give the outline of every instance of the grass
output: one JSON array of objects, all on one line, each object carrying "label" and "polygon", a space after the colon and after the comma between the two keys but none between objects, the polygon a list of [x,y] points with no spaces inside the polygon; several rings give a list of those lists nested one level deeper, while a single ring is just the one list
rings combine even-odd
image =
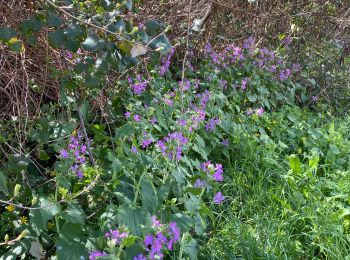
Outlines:
[{"label": "grass", "polygon": [[[350,183],[349,160],[350,150],[349,141],[349,118],[337,119],[335,124],[333,118],[324,117],[325,120],[319,120],[319,116],[311,113],[306,114],[297,109],[292,115],[297,118],[298,125],[290,121],[290,108],[285,108],[280,112],[269,115],[270,119],[276,120],[280,129],[276,129],[275,133],[270,135],[271,141],[264,143],[260,142],[250,135],[242,135],[237,142],[237,150],[229,152],[232,158],[226,167],[227,183],[223,189],[225,194],[229,196],[230,203],[219,213],[207,239],[202,242],[201,259],[350,259],[349,226],[350,221],[349,214]],[[294,158],[300,163],[300,169],[293,168],[288,159],[291,154],[295,154]],[[322,137],[316,138],[310,137],[314,133],[320,133]],[[313,139],[305,143],[305,138]]]}]

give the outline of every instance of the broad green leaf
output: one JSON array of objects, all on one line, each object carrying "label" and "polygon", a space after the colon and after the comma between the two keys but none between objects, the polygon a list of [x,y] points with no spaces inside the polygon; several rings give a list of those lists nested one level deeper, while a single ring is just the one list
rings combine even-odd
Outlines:
[{"label": "broad green leaf", "polygon": [[1,191],[6,195],[7,195],[8,197],[9,193],[7,186],[7,180],[4,174],[0,171],[0,191]]},{"label": "broad green leaf", "polygon": [[14,38],[17,34],[17,32],[11,28],[9,27],[0,27],[0,41],[7,42],[12,38]]},{"label": "broad green leaf", "polygon": [[49,32],[48,35],[48,40],[51,46],[55,48],[59,48],[63,46],[64,42],[64,35],[62,30],[55,30],[57,31]]},{"label": "broad green leaf", "polygon": [[98,37],[99,36],[94,35],[90,35],[92,36],[88,36],[82,44],[82,47],[86,50],[90,52],[92,52],[100,50],[104,45],[105,43],[106,42]]},{"label": "broad green leaf", "polygon": [[39,201],[38,207],[40,207],[40,209],[34,209],[30,210],[30,218],[33,225],[36,229],[40,231],[43,230],[47,230],[47,224],[48,220],[52,219],[60,210],[60,205],[56,203],[51,202],[44,198],[40,198]]},{"label": "broad green leaf", "polygon": [[153,213],[157,210],[158,204],[158,199],[156,191],[154,186],[152,182],[149,180],[145,178],[141,181],[141,192],[142,204],[142,208],[149,212]]},{"label": "broad green leaf", "polygon": [[288,157],[289,161],[290,167],[292,169],[294,173],[298,174],[301,173],[302,169],[301,168],[301,163],[298,157],[296,156],[298,155],[292,155]]},{"label": "broad green leaf", "polygon": [[179,228],[180,228],[182,234],[188,231],[192,228],[194,223],[193,219],[189,216],[185,214],[180,213],[176,213],[171,216],[171,221],[177,222],[176,223]]},{"label": "broad green leaf", "polygon": [[63,22],[61,18],[57,15],[50,12],[49,13],[47,16],[47,25],[50,27],[56,27],[56,28],[60,26]]},{"label": "broad green leaf", "polygon": [[16,38],[12,38],[8,41],[8,45],[10,49],[10,50],[14,51],[12,52],[20,53],[24,51],[24,46],[22,41]]},{"label": "broad green leaf", "polygon": [[61,214],[64,219],[68,222],[72,223],[83,224],[85,223],[85,214],[81,207],[78,205],[71,203],[69,203],[67,209],[63,212]]},{"label": "broad green leaf", "polygon": [[215,218],[213,212],[203,203],[201,203],[200,207],[199,212],[201,215],[202,216],[209,216],[213,222]]},{"label": "broad green leaf", "polygon": [[191,260],[197,260],[198,258],[198,252],[197,245],[197,241],[191,237],[189,237],[186,242],[184,249],[184,252],[189,256]]},{"label": "broad green leaf", "polygon": [[83,231],[83,226],[77,224],[73,224],[67,223],[63,225],[60,233],[56,243],[56,248],[57,260],[73,260],[82,259],[82,257],[87,260],[87,251],[85,248],[86,240],[86,236]]},{"label": "broad green leaf", "polygon": [[119,223],[128,227],[132,233],[138,236],[142,235],[142,229],[141,225],[145,225],[146,223],[146,212],[138,208],[132,208],[126,205],[122,205],[124,206],[119,207],[117,216]]},{"label": "broad green leaf", "polygon": [[165,24],[159,21],[155,20],[150,20],[145,23],[146,29],[147,34],[151,36],[155,36],[161,33],[165,28],[166,27]]}]

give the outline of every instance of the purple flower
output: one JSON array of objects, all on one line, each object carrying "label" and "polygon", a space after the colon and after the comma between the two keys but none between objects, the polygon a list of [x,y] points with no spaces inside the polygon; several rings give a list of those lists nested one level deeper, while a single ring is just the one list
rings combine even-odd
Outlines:
[{"label": "purple flower", "polygon": [[312,96],[311,100],[312,98],[312,102],[316,102],[318,100],[318,96]]},{"label": "purple flower", "polygon": [[139,115],[134,115],[133,119],[137,122],[140,122],[141,120],[141,116]]},{"label": "purple flower", "polygon": [[68,152],[64,149],[63,148],[60,152],[60,156],[63,158],[68,158],[69,156]]},{"label": "purple flower", "polygon": [[133,260],[147,260],[147,258],[142,254],[138,254],[140,255],[134,256]]},{"label": "purple flower", "polygon": [[136,77],[137,81],[136,82],[132,82],[134,81],[130,78],[128,78],[128,81],[130,85],[130,87],[135,94],[140,96],[144,90],[145,90],[148,85],[149,81],[142,81],[141,79],[141,75],[139,75]]},{"label": "purple flower", "polygon": [[124,112],[124,116],[127,118],[130,118],[131,114],[130,112],[126,112],[125,114]]},{"label": "purple flower", "polygon": [[144,149],[151,145],[153,141],[150,139],[146,139],[142,141],[141,147]]},{"label": "purple flower", "polygon": [[82,177],[84,176],[82,171],[81,170],[77,170],[76,174],[77,172],[77,177],[80,179],[84,178]]},{"label": "purple flower", "polygon": [[169,69],[171,60],[172,57],[175,52],[175,50],[176,49],[172,48],[170,53],[164,58],[162,60],[162,64],[160,68],[160,71],[159,72],[161,76],[164,76]]},{"label": "purple flower", "polygon": [[150,121],[152,125],[154,125],[158,122],[156,118],[154,116]]},{"label": "purple flower", "polygon": [[210,132],[214,131],[217,124],[218,125],[220,122],[221,121],[217,118],[211,118],[208,123],[208,124],[205,125],[206,130]]},{"label": "purple flower", "polygon": [[194,184],[193,186],[196,188],[203,188],[207,187],[207,184],[205,180],[197,179]]},{"label": "purple flower", "polygon": [[248,87],[247,86],[248,78],[244,78],[242,81],[241,85],[241,89],[244,90]]},{"label": "purple flower", "polygon": [[222,203],[223,202],[225,198],[222,194],[221,192],[217,192],[214,196],[214,203],[218,205]]},{"label": "purple flower", "polygon": [[222,165],[220,164],[216,164],[214,170],[213,179],[218,182],[222,182],[223,180],[223,175],[222,177],[223,172]]},{"label": "purple flower", "polygon": [[223,139],[225,140],[222,140],[221,144],[226,147],[229,145],[229,140],[227,139]]},{"label": "purple flower", "polygon": [[262,116],[264,113],[264,108],[260,107],[260,108],[256,110],[256,115],[258,116]]},{"label": "purple flower", "polygon": [[282,44],[286,46],[287,47],[292,41],[291,37],[289,36],[285,37],[282,41]]},{"label": "purple flower", "polygon": [[68,51],[66,51],[66,56],[68,59],[72,59],[73,57],[73,56],[72,52]]},{"label": "purple flower", "polygon": [[159,227],[163,226],[162,225],[159,220],[157,220],[156,216],[152,216],[151,218],[153,225],[152,227],[154,228]]},{"label": "purple flower", "polygon": [[109,239],[114,243],[116,244],[120,244],[122,241],[124,239],[128,237],[128,234],[125,232],[120,232],[120,231],[116,229],[117,230],[111,230],[105,234],[105,237]]},{"label": "purple flower", "polygon": [[151,235],[147,235],[144,240],[144,244],[147,248],[149,246],[153,243],[154,237]]},{"label": "purple flower", "polygon": [[134,146],[133,147],[132,145],[131,150],[134,154],[137,154],[138,152],[137,148]]},{"label": "purple flower", "polygon": [[93,251],[89,253],[89,260],[96,260],[98,256],[99,257],[107,256],[108,255],[104,252],[98,251]]}]

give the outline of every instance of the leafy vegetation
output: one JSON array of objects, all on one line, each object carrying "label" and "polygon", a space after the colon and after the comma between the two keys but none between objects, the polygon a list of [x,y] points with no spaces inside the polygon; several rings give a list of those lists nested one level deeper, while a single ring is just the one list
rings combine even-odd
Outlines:
[{"label": "leafy vegetation", "polygon": [[[151,20],[136,27],[122,19],[124,13],[133,10],[132,1],[65,1],[73,7],[72,13],[60,8],[53,1],[47,1],[49,10],[20,25],[21,40],[13,28],[1,28],[0,40],[15,52],[23,52],[27,44],[35,44],[35,33],[46,27],[50,29],[48,42],[63,53],[67,64],[64,69],[52,68],[51,75],[61,83],[60,100],[41,107],[41,115],[36,118],[14,118],[0,123],[0,150],[4,156],[0,166],[0,238],[0,259],[134,259],[263,259],[285,258],[307,259],[320,258],[341,259],[348,257],[349,245],[349,135],[349,118],[333,117],[330,106],[304,84],[314,81],[303,63],[291,63],[287,52],[291,39],[285,36],[276,50],[258,47],[251,36],[240,45],[232,44],[218,51],[208,43],[200,60],[196,63],[189,52],[182,64],[175,62],[176,51],[165,35],[167,28],[159,21]],[[105,88],[106,74],[124,71],[112,88]],[[136,58],[148,54],[149,61],[146,66],[134,67],[139,64]]]}]

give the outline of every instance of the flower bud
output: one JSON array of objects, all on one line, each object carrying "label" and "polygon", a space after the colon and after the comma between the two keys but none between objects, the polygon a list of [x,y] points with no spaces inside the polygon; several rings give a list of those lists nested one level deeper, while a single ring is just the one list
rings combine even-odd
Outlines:
[{"label": "flower bud", "polygon": [[21,187],[21,185],[20,184],[16,184],[14,190],[14,197],[17,197],[20,191]]},{"label": "flower bud", "polygon": [[32,200],[31,204],[32,202],[32,206],[33,206],[37,203],[38,199],[36,196],[33,196]]}]

